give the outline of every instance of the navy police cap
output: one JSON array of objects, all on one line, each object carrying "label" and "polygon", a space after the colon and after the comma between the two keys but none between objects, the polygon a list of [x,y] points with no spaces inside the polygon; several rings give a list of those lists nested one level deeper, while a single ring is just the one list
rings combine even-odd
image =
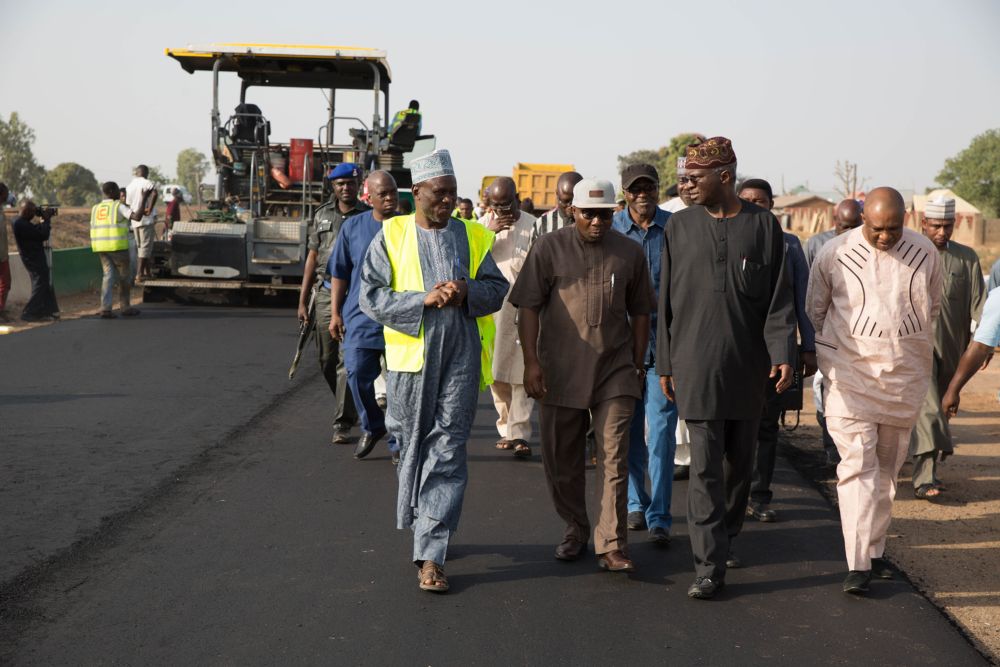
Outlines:
[{"label": "navy police cap", "polygon": [[330,180],[352,177],[357,178],[360,174],[358,166],[353,163],[343,163],[330,170],[327,178]]}]

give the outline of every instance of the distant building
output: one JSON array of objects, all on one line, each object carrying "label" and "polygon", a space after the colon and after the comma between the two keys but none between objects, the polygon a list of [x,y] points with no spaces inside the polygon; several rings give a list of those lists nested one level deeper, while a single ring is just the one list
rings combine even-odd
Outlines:
[{"label": "distant building", "polygon": [[773,211],[784,229],[808,236],[829,228],[832,224],[832,217],[834,202],[819,194],[807,192],[791,195],[783,195],[775,197]]}]

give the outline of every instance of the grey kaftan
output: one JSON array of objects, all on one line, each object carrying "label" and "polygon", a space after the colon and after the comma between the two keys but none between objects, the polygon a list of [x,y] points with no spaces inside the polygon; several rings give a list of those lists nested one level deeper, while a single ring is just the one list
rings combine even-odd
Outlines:
[{"label": "grey kaftan", "polygon": [[[467,275],[470,264],[467,234],[464,224],[453,219],[442,230],[426,230],[417,225],[418,250],[425,292],[397,292],[392,289],[392,271],[382,231],[377,234],[370,246],[362,270],[361,309],[376,322],[415,337],[424,326],[424,364],[421,372],[387,372],[387,430],[395,436],[401,448],[398,475],[397,528],[411,527],[415,532],[414,561],[430,560],[444,564],[449,534],[457,529],[467,480],[466,445],[475,414],[479,394],[481,342],[475,318],[496,312],[502,305],[509,285],[488,253],[473,279]],[[436,283],[460,278],[467,279],[468,294],[462,307],[425,308],[424,297]]]},{"label": "grey kaftan", "polygon": [[981,266],[976,252],[968,247],[951,241],[946,248],[939,251],[943,286],[940,314],[935,324],[934,350],[931,383],[911,438],[910,455],[922,455],[937,451],[952,454],[953,446],[948,422],[941,410],[941,399],[957,369],[959,360],[971,340],[971,321],[980,318],[986,295]]}]

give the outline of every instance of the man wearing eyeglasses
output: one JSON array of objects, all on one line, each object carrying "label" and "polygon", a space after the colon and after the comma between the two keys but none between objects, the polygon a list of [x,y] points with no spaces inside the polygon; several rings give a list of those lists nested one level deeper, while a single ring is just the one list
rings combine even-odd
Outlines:
[{"label": "man wearing eyeglasses", "polygon": [[591,533],[586,509],[584,443],[592,415],[602,480],[601,509],[593,540],[600,568],[610,571],[631,571],[635,568],[626,555],[627,459],[629,429],[636,402],[642,395],[651,314],[656,302],[643,248],[611,228],[616,196],[610,181],[583,179],[574,187],[571,211],[575,224],[541,236],[533,245],[508,300],[519,309],[519,330],[525,366],[524,383],[528,395],[540,402],[541,447],[546,477],[557,513],[566,523],[563,539],[554,552],[557,560],[576,561],[584,552]]},{"label": "man wearing eyeglasses", "polygon": [[[643,396],[636,404],[631,426],[628,459],[628,509],[627,522],[629,530],[649,530],[648,539],[661,546],[669,546],[672,519],[670,510],[676,440],[677,406],[662,393],[656,373],[650,371],[655,365],[655,347],[656,313],[651,316],[650,339],[642,364],[646,374]],[[627,208],[615,214],[612,228],[641,245],[651,275],[654,291],[658,291],[664,234],[670,213],[658,207],[659,179],[657,170],[650,164],[633,164],[622,172],[622,189]],[[646,492],[645,483],[647,472],[650,479],[650,492]]]},{"label": "man wearing eyeglasses", "polygon": [[793,295],[786,272],[783,232],[773,214],[739,198],[736,192],[736,158],[729,139],[716,137],[686,148],[687,189],[693,205],[672,215],[666,229],[661,265],[656,356],[656,368],[664,394],[677,403],[680,417],[685,418],[691,441],[691,463],[687,515],[697,577],[688,590],[689,598],[712,598],[724,584],[732,540],[739,534],[745,516],[752,473],[754,448],[769,376],[775,379],[778,394],[792,385],[793,370],[790,364],[795,344]]},{"label": "man wearing eyeglasses", "polygon": [[[496,449],[512,451],[514,458],[527,459],[531,457],[530,439],[532,434],[531,419],[533,401],[527,394],[523,385],[524,371],[520,341],[517,332],[517,310],[509,301],[505,300],[503,307],[493,316],[496,327],[496,335],[493,353],[493,382],[491,390],[498,417],[496,424],[500,439],[496,444]],[[495,235],[492,253],[494,260],[508,282],[514,284],[529,252],[535,217],[521,210],[515,182],[509,177],[498,177],[485,191],[487,211],[481,220]]]}]

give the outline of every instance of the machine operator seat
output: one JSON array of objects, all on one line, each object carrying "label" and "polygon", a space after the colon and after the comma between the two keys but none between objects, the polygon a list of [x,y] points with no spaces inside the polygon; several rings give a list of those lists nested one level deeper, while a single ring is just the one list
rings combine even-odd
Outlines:
[{"label": "machine operator seat", "polygon": [[266,145],[270,132],[270,123],[264,117],[259,107],[255,104],[241,103],[235,108],[231,123],[231,136],[234,143],[262,146]]}]

